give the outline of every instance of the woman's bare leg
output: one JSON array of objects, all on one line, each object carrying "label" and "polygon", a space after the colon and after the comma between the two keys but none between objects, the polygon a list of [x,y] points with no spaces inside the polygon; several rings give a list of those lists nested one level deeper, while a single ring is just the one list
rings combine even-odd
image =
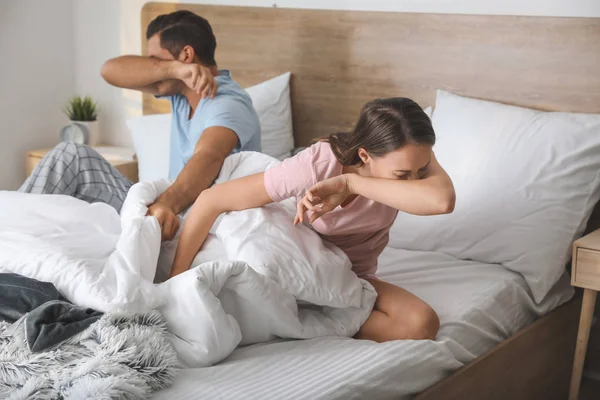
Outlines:
[{"label": "woman's bare leg", "polygon": [[361,328],[355,338],[383,342],[393,340],[412,339],[416,340],[427,339],[434,340],[439,329],[439,318],[433,309],[425,302],[406,290],[389,283],[375,279],[369,281],[377,291],[378,295],[373,312]]}]

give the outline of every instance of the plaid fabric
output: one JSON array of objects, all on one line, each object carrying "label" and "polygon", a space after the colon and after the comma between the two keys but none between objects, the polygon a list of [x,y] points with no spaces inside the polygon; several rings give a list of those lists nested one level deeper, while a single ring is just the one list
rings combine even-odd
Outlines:
[{"label": "plaid fabric", "polygon": [[71,142],[63,142],[47,153],[21,187],[19,192],[41,194],[59,194],[72,196],[90,203],[102,202],[114,207],[119,213],[128,191],[132,185],[131,181],[124,176],[111,165],[95,150],[85,145],[81,145]]}]

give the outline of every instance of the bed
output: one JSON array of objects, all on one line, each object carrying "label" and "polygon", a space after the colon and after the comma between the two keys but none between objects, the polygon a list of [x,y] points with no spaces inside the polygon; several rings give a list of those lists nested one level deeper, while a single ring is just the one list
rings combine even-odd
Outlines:
[{"label": "bed", "polygon": [[[600,20],[591,18],[566,18],[420,14],[259,8],[165,3],[147,3],[142,10],[142,30],[157,15],[185,8],[208,18],[218,39],[217,61],[232,71],[234,77],[244,88],[292,70],[291,93],[295,145],[307,147],[315,138],[351,127],[362,104],[371,99],[401,94],[410,97],[424,107],[433,105],[436,89],[540,110],[600,113],[600,76],[596,73],[600,60]],[[417,343],[379,345],[338,338],[325,338],[302,341],[279,341],[239,348],[229,358],[214,367],[181,371],[173,386],[156,394],[154,398],[396,398],[415,395],[417,399],[562,399],[567,397],[581,299],[569,287],[567,270],[543,302],[534,302],[522,276],[505,269],[438,253],[403,250],[389,246],[381,256],[379,276],[415,292],[431,303],[443,322],[437,340],[447,349],[418,358]],[[169,104],[144,94],[143,114],[169,113]],[[409,384],[400,371],[408,366],[416,380]],[[599,225],[596,212],[588,223],[588,231]]]},{"label": "bed", "polygon": [[[572,295],[568,279],[563,279],[545,303],[535,305],[527,292],[527,285],[519,275],[496,266],[459,260],[437,253],[425,253],[387,248],[381,258],[379,275],[382,279],[399,284],[429,302],[440,315],[441,329],[437,338],[438,346],[419,341],[390,342],[382,345],[344,338],[322,338],[299,341],[282,341],[239,348],[224,362],[209,368],[182,370],[170,388],[156,394],[156,399],[231,398],[294,398],[298,399],[333,398],[397,398],[416,388],[428,386],[485,353],[535,320],[537,315],[545,313],[569,299]],[[461,396],[474,393],[470,387]]]}]

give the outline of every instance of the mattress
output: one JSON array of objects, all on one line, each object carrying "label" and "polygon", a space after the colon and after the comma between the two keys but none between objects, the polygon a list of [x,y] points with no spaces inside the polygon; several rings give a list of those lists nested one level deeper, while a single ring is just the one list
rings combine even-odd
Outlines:
[{"label": "mattress", "polygon": [[344,338],[328,337],[299,341],[276,341],[239,348],[226,360],[212,367],[180,370],[172,387],[155,394],[153,399],[299,399],[404,398],[422,391],[493,347],[533,321],[537,316],[547,313],[572,297],[573,293],[566,273],[542,303],[536,305],[522,276],[501,266],[457,259],[445,254],[402,250],[388,247],[380,257],[378,274],[381,279],[399,285],[427,301],[440,315],[441,326],[436,341],[396,341],[381,344]]}]

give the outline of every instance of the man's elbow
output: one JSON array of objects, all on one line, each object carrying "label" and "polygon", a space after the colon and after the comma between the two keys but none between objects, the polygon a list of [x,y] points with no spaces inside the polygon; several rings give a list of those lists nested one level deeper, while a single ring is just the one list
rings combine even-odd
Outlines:
[{"label": "man's elbow", "polygon": [[114,75],[115,63],[113,59],[111,59],[107,61],[102,65],[100,73],[102,77],[107,83],[112,84],[113,84],[112,78]]},{"label": "man's elbow", "polygon": [[165,81],[159,81],[161,82],[157,82],[154,86],[155,88],[155,92],[157,96],[168,96],[172,94],[173,93],[169,93],[169,88]]}]

